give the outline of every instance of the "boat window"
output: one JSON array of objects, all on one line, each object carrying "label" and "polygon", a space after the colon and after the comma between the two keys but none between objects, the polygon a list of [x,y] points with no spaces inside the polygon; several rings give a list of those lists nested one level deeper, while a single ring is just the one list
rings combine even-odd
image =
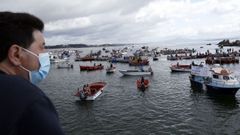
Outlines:
[{"label": "boat window", "polygon": [[229,80],[229,76],[223,76],[224,81],[225,80]]},{"label": "boat window", "polygon": [[213,78],[218,79],[219,78],[218,75],[213,75]]}]

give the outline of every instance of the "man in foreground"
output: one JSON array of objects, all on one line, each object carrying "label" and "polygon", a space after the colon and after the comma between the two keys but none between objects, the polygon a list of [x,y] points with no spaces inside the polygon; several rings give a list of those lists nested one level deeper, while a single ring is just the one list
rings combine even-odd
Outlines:
[{"label": "man in foreground", "polygon": [[35,85],[45,78],[49,71],[50,66],[49,55],[44,49],[45,43],[43,35],[44,24],[40,19],[32,15],[24,13],[0,12],[0,109],[0,135],[63,135],[63,133],[59,123],[58,116],[53,104],[40,88]]}]

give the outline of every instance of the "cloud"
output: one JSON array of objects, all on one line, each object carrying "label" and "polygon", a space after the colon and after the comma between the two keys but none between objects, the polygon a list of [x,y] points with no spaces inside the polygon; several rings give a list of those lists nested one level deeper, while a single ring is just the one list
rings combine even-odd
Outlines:
[{"label": "cloud", "polygon": [[147,42],[155,42],[170,38],[174,39],[179,37],[184,38],[208,38],[229,37],[238,35],[240,28],[240,3],[236,0],[164,0],[103,0],[99,1],[93,0],[73,0],[69,1],[65,0],[43,0],[39,1],[31,0],[1,0],[0,9],[2,10],[29,12],[43,19],[46,25],[45,29],[46,41],[49,44],[74,43],[86,43],[90,44],[107,43],[125,43],[130,42],[134,43]]},{"label": "cloud", "polygon": [[61,30],[66,30],[76,28],[82,28],[87,27],[91,25],[91,23],[89,19],[90,18],[84,17],[78,17],[80,18],[67,19],[59,20],[52,22],[47,23],[46,28],[48,31]]}]

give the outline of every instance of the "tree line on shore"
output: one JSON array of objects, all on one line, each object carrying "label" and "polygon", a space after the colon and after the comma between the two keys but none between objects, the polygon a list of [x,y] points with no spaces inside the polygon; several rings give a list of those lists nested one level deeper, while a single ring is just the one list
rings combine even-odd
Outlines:
[{"label": "tree line on shore", "polygon": [[128,45],[126,44],[106,44],[94,45],[80,44],[68,44],[64,45],[63,44],[59,45],[51,45],[44,47],[47,49],[51,49],[66,48],[80,48],[95,47],[104,47],[115,46],[119,46]]}]

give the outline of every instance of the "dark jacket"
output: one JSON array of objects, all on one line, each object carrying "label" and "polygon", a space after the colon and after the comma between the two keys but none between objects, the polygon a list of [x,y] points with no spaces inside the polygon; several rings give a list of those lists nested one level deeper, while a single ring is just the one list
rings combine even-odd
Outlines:
[{"label": "dark jacket", "polygon": [[36,86],[32,84],[28,81],[19,76],[7,75],[0,70],[0,135],[63,135],[63,133],[59,123],[58,116],[53,104],[45,94]]}]

